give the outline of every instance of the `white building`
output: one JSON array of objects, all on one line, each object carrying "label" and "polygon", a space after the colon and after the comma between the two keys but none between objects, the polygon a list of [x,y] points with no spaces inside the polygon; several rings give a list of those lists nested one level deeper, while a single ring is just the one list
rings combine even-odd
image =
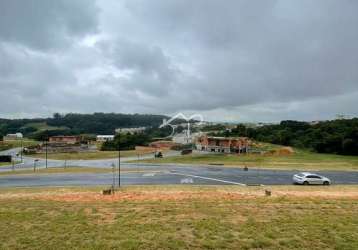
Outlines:
[{"label": "white building", "polygon": [[14,134],[8,134],[5,136],[3,138],[4,141],[19,140],[23,139],[23,134],[21,133],[16,133]]},{"label": "white building", "polygon": [[202,133],[190,133],[190,130],[188,133],[188,130],[183,130],[183,132],[181,133],[175,134],[172,138],[173,142],[180,144],[190,144],[194,142],[196,138],[202,135]]},{"label": "white building", "polygon": [[113,141],[115,136],[113,135],[97,135],[96,140],[98,142],[100,142]]},{"label": "white building", "polygon": [[119,128],[115,130],[116,133],[120,133],[125,134],[130,133],[128,134],[143,133],[145,131],[146,127],[138,127],[136,128]]},{"label": "white building", "polygon": [[177,134],[175,134],[172,139],[173,141],[174,142],[180,144],[188,144],[192,143],[192,139],[191,136],[187,136],[189,135],[185,132]]}]

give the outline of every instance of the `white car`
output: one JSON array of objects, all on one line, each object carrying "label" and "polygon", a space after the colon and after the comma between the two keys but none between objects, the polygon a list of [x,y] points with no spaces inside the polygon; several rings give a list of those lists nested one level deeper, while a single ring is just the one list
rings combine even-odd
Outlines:
[{"label": "white car", "polygon": [[301,172],[303,173],[296,174],[293,176],[293,180],[294,184],[298,184],[309,185],[313,184],[314,185],[329,185],[331,184],[331,180],[326,177],[317,174],[306,172]]}]

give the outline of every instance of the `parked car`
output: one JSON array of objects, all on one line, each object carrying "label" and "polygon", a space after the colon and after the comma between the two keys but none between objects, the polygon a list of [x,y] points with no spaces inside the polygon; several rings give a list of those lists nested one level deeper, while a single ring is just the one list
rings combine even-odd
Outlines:
[{"label": "parked car", "polygon": [[158,151],[160,152],[156,152],[154,156],[156,157],[154,158],[163,158],[163,156],[162,152]]},{"label": "parked car", "polygon": [[301,172],[303,173],[296,174],[293,176],[293,180],[294,184],[311,185],[329,185],[331,184],[331,180],[326,177],[313,173],[305,172]]}]

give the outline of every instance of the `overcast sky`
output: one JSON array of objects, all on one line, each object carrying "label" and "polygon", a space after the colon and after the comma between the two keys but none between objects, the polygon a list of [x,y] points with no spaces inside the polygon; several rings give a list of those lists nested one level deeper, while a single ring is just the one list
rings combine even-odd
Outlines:
[{"label": "overcast sky", "polygon": [[246,0],[218,1],[208,0],[101,0],[97,1],[85,0],[0,0],[0,117],[16,118],[27,117],[45,117],[54,113],[81,112],[85,113],[100,112],[171,114],[181,112],[186,114],[201,113],[205,120],[220,121],[277,121],[285,119],[311,120],[332,119],[337,113],[358,116],[358,0]]}]

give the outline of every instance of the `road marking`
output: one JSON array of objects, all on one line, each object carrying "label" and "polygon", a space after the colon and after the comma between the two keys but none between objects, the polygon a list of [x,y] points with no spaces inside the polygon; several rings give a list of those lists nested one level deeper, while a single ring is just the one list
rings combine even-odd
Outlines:
[{"label": "road marking", "polygon": [[155,173],[146,173],[141,176],[145,177],[151,177],[155,176]]},{"label": "road marking", "polygon": [[180,182],[181,184],[194,183],[193,179],[191,178],[184,178],[183,180],[182,178]]},{"label": "road marking", "polygon": [[198,178],[202,179],[215,181],[220,182],[231,184],[245,186],[247,185],[242,183],[229,181],[213,178],[207,177],[194,175],[186,174],[176,173],[172,173],[170,174],[185,176],[189,177]]}]

